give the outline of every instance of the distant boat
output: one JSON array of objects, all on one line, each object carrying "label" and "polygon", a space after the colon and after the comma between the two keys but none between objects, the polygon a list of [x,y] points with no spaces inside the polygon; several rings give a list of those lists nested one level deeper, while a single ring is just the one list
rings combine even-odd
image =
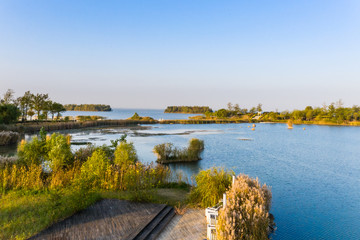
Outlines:
[{"label": "distant boat", "polygon": [[289,129],[293,129],[293,124],[292,120],[290,120],[287,122],[288,128]]}]

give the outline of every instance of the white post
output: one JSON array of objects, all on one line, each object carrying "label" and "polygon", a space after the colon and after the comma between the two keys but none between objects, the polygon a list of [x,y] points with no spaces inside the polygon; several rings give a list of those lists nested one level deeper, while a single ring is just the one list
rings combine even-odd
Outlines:
[{"label": "white post", "polygon": [[226,193],[224,193],[223,196],[223,208],[227,207],[226,206]]},{"label": "white post", "polygon": [[235,180],[235,176],[233,174],[232,179],[232,183],[234,186]]}]

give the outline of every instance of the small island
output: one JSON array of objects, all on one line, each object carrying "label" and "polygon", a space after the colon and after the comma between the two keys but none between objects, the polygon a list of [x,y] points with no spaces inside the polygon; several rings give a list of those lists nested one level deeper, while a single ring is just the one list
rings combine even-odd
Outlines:
[{"label": "small island", "polygon": [[65,104],[64,106],[66,110],[67,111],[112,111],[110,105],[98,104],[79,104],[81,105],[73,104]]},{"label": "small island", "polygon": [[189,144],[187,148],[179,149],[181,148],[174,147],[172,143],[166,143],[160,144],[155,146],[153,150],[154,153],[157,157],[157,162],[160,163],[164,163],[185,162],[189,162],[201,160],[200,154],[204,149],[204,142],[205,141],[194,138],[189,140]]},{"label": "small island", "polygon": [[198,114],[203,114],[207,112],[213,112],[211,108],[208,106],[169,106],[165,109],[164,113],[181,113]]}]

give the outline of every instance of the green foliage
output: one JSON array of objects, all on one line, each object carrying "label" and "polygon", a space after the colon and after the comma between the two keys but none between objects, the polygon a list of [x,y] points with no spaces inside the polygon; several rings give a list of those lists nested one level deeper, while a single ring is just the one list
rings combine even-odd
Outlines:
[{"label": "green foliage", "polygon": [[35,136],[29,141],[22,140],[18,146],[18,150],[19,162],[29,167],[32,164],[39,165],[46,162],[48,164],[52,171],[56,171],[69,165],[73,164],[73,158],[70,145],[70,138],[59,133],[55,133],[50,136],[46,136],[46,131],[42,128],[39,133],[39,137]]},{"label": "green foliage", "polygon": [[76,116],[76,120],[79,121],[83,122],[86,121],[91,121],[104,120],[105,118],[106,117],[98,116]]},{"label": "green foliage", "polygon": [[221,209],[220,210],[217,225],[217,239],[222,240],[248,239],[253,240],[264,239],[268,239],[269,229],[272,224],[269,216],[269,212],[271,205],[271,192],[266,185],[261,186],[257,179],[252,179],[245,175],[241,175],[236,178],[235,182],[232,186],[226,193],[226,207]]},{"label": "green foliage", "polygon": [[198,173],[195,178],[196,184],[191,190],[189,199],[191,203],[198,206],[202,208],[211,207],[216,205],[222,197],[224,193],[228,190],[231,184],[232,178],[234,174],[233,171],[226,171],[222,168],[212,168],[207,170],[203,170]]},{"label": "green foliage", "polygon": [[68,104],[64,106],[67,112],[68,111],[110,111],[112,110],[110,106],[111,105],[95,104],[83,104],[79,105],[75,104]]},{"label": "green foliage", "polygon": [[228,111],[225,109],[221,109],[215,112],[215,116],[218,118],[225,118],[230,116],[229,111]]},{"label": "green foliage", "polygon": [[18,146],[17,152],[19,157],[19,161],[24,164],[28,166],[32,164],[40,165],[44,160],[46,155],[46,149],[45,147],[46,141],[40,139],[36,136],[34,136],[31,141],[28,141],[22,140]]},{"label": "green foliage", "polygon": [[27,239],[58,221],[66,218],[96,202],[100,198],[99,194],[79,189],[75,187],[71,187],[54,191],[29,192],[21,191],[14,191],[2,196],[0,199],[0,239]]},{"label": "green foliage", "polygon": [[177,162],[188,161],[196,161],[201,159],[200,156],[201,153],[204,149],[204,144],[203,140],[199,140],[199,139],[194,138],[189,141],[189,146],[186,148],[181,149],[174,147],[172,143],[165,143],[157,145],[154,147],[153,151],[157,157],[157,161],[161,163]]},{"label": "green foliage", "polygon": [[74,156],[74,161],[79,163],[81,164],[87,161],[90,156],[91,158],[91,156],[96,149],[95,145],[89,144],[85,147],[79,148],[79,149],[75,151]]},{"label": "green foliage", "polygon": [[7,124],[11,123],[16,122],[21,114],[20,110],[14,105],[12,104],[0,104],[0,124]]},{"label": "green foliage", "polygon": [[137,113],[136,111],[133,116],[130,118],[133,120],[140,120],[141,118]]},{"label": "green foliage", "polygon": [[189,113],[194,114],[201,113],[212,112],[212,109],[207,106],[168,106],[165,110],[164,112],[167,113]]},{"label": "green foliage", "polygon": [[111,140],[110,139],[111,145],[112,148],[116,148],[118,146],[119,142],[126,142],[126,140],[127,134],[123,134],[120,138],[121,139]]},{"label": "green foliage", "polygon": [[41,119],[41,111],[43,111],[47,110],[48,102],[47,104],[48,98],[48,94],[39,94],[39,93],[35,95],[32,95],[31,102],[32,107],[35,111],[37,113],[38,119]]},{"label": "green foliage", "polygon": [[92,155],[81,167],[80,184],[86,184],[86,187],[91,188],[99,188],[101,187],[101,183],[107,169],[110,164],[109,160],[105,152],[99,149],[95,151],[94,151]]},{"label": "green foliage", "polygon": [[125,166],[136,163],[138,160],[137,154],[134,146],[132,142],[128,143],[124,141],[121,141],[119,145],[116,148],[114,155],[114,163],[118,165],[123,165]]},{"label": "green foliage", "polygon": [[50,138],[47,139],[46,144],[47,157],[46,158],[52,171],[56,171],[72,164],[74,159],[71,150],[70,144],[65,136],[61,134],[57,133],[53,133]]}]

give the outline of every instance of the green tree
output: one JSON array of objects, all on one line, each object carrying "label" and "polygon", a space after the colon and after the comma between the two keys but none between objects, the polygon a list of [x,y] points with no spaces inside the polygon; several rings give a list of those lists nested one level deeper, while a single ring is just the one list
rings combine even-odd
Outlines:
[{"label": "green tree", "polygon": [[114,155],[114,163],[118,165],[123,165],[128,166],[128,165],[136,163],[138,160],[136,150],[132,142],[127,143],[126,141],[121,141],[119,145],[116,148]]},{"label": "green tree", "polygon": [[225,118],[229,116],[229,112],[225,109],[219,109],[219,110],[215,112],[215,116],[218,118]]},{"label": "green tree", "polygon": [[258,112],[262,112],[262,105],[263,104],[259,103],[256,108],[257,113]]},{"label": "green tree", "polygon": [[8,89],[4,95],[3,94],[3,99],[1,101],[2,104],[10,104],[14,102],[14,91],[12,89]]},{"label": "green tree", "polygon": [[27,90],[23,96],[18,98],[17,101],[18,101],[22,116],[22,121],[26,121],[29,109],[31,108],[31,101],[32,95],[29,90],[28,92]]},{"label": "green tree", "polygon": [[14,105],[12,104],[0,104],[0,123],[8,124],[11,123],[16,122],[21,114],[20,110]]},{"label": "green tree", "polygon": [[35,110],[39,120],[41,117],[40,113],[46,108],[46,102],[48,99],[48,94],[35,94],[37,95],[32,95],[32,101],[33,109]]},{"label": "green tree", "polygon": [[51,102],[50,107],[50,112],[52,116],[52,120],[54,119],[54,115],[57,114],[57,117],[56,117],[58,120],[61,114],[61,112],[67,111],[66,110],[62,104],[55,102]]}]

